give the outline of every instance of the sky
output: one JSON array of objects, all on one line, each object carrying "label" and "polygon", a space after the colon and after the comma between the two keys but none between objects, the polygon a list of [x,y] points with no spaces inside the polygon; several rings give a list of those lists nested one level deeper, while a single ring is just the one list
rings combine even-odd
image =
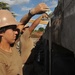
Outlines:
[{"label": "sky", "polygon": [[[33,8],[38,4],[42,2],[46,3],[48,7],[49,7],[52,12],[53,12],[55,7],[57,6],[58,0],[0,0],[0,2],[4,2],[8,3],[10,7],[12,12],[13,12],[17,15],[16,18],[17,21],[21,21],[20,20],[23,16],[29,12],[29,10]],[[36,19],[39,15],[34,15],[36,16],[32,17],[32,19]],[[41,24],[41,26],[42,26],[42,25]],[[44,25],[44,27],[45,27],[45,26]]]}]

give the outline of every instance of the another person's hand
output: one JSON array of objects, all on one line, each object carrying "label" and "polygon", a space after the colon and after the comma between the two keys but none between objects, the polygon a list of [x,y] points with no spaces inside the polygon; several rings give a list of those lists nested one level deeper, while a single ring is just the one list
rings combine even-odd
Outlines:
[{"label": "another person's hand", "polygon": [[39,3],[36,7],[31,9],[30,12],[32,15],[39,14],[41,14],[49,10],[49,7],[44,3]]}]

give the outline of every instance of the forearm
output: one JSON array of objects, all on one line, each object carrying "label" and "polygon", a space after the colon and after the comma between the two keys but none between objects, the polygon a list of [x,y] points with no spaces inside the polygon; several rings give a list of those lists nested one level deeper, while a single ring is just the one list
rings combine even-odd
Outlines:
[{"label": "forearm", "polygon": [[32,24],[29,29],[30,33],[33,31],[40,22],[42,18],[42,16],[41,16],[37,18]]},{"label": "forearm", "polygon": [[40,22],[42,18],[48,18],[48,15],[44,13],[45,14],[43,14],[35,20],[32,24],[29,29],[30,31],[30,33],[34,30],[37,25],[39,25]]},{"label": "forearm", "polygon": [[17,27],[20,31],[21,32],[25,25],[26,25],[33,15],[29,13],[25,15],[24,15],[20,21],[22,24],[18,25]]},{"label": "forearm", "polygon": [[24,25],[26,25],[30,19],[31,19],[33,15],[32,15],[28,13],[29,14],[24,15],[24,17],[19,21]]}]

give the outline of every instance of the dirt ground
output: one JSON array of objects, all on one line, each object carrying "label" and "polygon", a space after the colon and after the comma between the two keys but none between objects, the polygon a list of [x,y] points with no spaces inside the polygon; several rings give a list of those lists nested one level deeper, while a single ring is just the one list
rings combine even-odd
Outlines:
[{"label": "dirt ground", "polygon": [[33,32],[31,36],[31,37],[33,40],[34,44],[36,44],[36,43],[40,38],[43,34],[43,32]]}]

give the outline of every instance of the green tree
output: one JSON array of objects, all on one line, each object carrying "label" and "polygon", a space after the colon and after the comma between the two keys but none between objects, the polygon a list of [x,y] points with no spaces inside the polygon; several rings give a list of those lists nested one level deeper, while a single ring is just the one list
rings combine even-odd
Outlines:
[{"label": "green tree", "polygon": [[[0,2],[0,11],[2,9],[6,9],[10,11],[11,9],[9,6],[9,4],[4,2]],[[12,12],[13,16],[16,17],[15,13]]]},{"label": "green tree", "polygon": [[5,9],[10,10],[9,4],[8,3],[0,2],[0,9]]},{"label": "green tree", "polygon": [[46,30],[42,27],[41,27],[37,30],[39,31],[43,31]]}]

